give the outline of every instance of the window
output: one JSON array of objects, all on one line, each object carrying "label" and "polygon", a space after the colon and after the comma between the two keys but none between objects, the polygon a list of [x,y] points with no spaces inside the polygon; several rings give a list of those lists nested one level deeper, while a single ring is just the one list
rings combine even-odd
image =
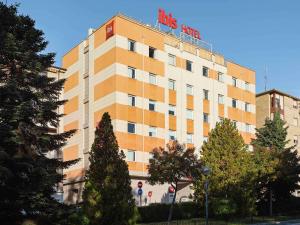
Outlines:
[{"label": "window", "polygon": [[135,98],[137,98],[133,95],[128,95],[128,105],[133,106],[135,106]]},{"label": "window", "polygon": [[203,89],[203,98],[206,100],[210,99],[209,98],[209,91],[205,89]]},{"label": "window", "polygon": [[293,141],[295,145],[298,145],[298,136],[295,135],[293,138]]},{"label": "window", "polygon": [[280,99],[279,98],[275,98],[275,107],[280,109],[281,108]]},{"label": "window", "polygon": [[135,41],[130,39],[128,39],[128,49],[129,51],[133,51],[134,53],[135,49]]},{"label": "window", "polygon": [[128,67],[128,76],[131,78],[135,79],[135,68],[131,67]]},{"label": "window", "polygon": [[176,140],[176,131],[172,130],[169,130],[169,140]]},{"label": "window", "polygon": [[223,82],[224,82],[224,76],[222,72],[218,72],[218,81]]},{"label": "window", "polygon": [[151,127],[150,125],[149,130],[149,136],[151,137],[155,137],[156,135],[156,127]]},{"label": "window", "polygon": [[173,105],[169,105],[169,115],[171,115],[175,116],[176,114],[176,107]]},{"label": "window", "polygon": [[188,60],[186,60],[186,70],[191,71],[192,71],[192,62]]},{"label": "window", "polygon": [[206,77],[208,77],[208,68],[203,66],[202,71],[202,75]]},{"label": "window", "polygon": [[168,81],[168,85],[170,90],[175,90],[176,86],[175,88],[175,80],[169,79]]},{"label": "window", "polygon": [[176,64],[176,56],[171,54],[168,54],[168,60],[169,64],[175,66]]},{"label": "window", "polygon": [[149,110],[151,111],[155,111],[155,101],[151,100],[149,100]]},{"label": "window", "polygon": [[209,123],[209,117],[208,113],[203,113],[203,122],[208,123]]},{"label": "window", "polygon": [[203,136],[203,141],[206,142],[208,141],[208,137],[206,135],[204,138]]},{"label": "window", "polygon": [[237,108],[237,100],[236,99],[232,99],[232,106],[233,108]]},{"label": "window", "polygon": [[151,73],[149,73],[149,83],[152,84],[156,85],[156,75]]},{"label": "window", "polygon": [[250,104],[249,103],[245,103],[245,110],[246,112],[250,112]]},{"label": "window", "polygon": [[193,134],[187,133],[187,143],[192,144],[193,142]]},{"label": "window", "polygon": [[220,94],[218,94],[218,103],[220,104],[224,104],[224,96]]},{"label": "window", "polygon": [[149,159],[152,159],[154,155],[154,153],[153,152],[149,152]]},{"label": "window", "polygon": [[187,83],[186,88],[187,95],[193,95],[193,86],[188,84]]},{"label": "window", "polygon": [[237,122],[238,121],[234,120],[232,122],[235,127],[237,127]]},{"label": "window", "polygon": [[127,127],[128,134],[129,133],[135,133],[135,124],[130,122],[128,122]]},{"label": "window", "polygon": [[294,126],[298,126],[298,118],[293,118],[293,124]]},{"label": "window", "polygon": [[247,82],[245,82],[245,90],[249,91],[250,89],[249,83]]},{"label": "window", "polygon": [[249,134],[250,130],[250,124],[246,124],[246,132],[248,132]]},{"label": "window", "polygon": [[232,85],[235,87],[237,87],[237,79],[234,77],[232,77]]},{"label": "window", "polygon": [[152,47],[149,47],[149,57],[151,58],[155,58],[155,51],[156,49]]},{"label": "window", "polygon": [[135,161],[135,151],[133,150],[127,150],[127,152],[126,157],[127,161]]},{"label": "window", "polygon": [[187,119],[193,120],[193,111],[188,109],[187,110]]}]

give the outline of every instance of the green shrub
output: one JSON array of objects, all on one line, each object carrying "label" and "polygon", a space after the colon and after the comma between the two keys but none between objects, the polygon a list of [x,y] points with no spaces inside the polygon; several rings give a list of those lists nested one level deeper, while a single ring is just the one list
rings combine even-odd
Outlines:
[{"label": "green shrub", "polygon": [[[148,205],[150,206],[138,207],[139,211],[140,217],[138,222],[141,223],[158,222],[163,221],[167,221],[169,211],[170,207],[170,204],[163,204],[155,203],[153,204]],[[173,216],[172,220],[178,220],[196,218],[204,215],[204,211],[203,207],[200,207],[200,205],[194,202],[186,202],[184,203],[176,203],[174,206]]]}]

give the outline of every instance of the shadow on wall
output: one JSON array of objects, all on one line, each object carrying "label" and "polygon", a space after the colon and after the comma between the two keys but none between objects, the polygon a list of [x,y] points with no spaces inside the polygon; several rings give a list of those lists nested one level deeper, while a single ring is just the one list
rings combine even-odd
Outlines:
[{"label": "shadow on wall", "polygon": [[85,184],[81,181],[74,181],[70,183],[64,185],[64,199],[65,203],[70,204],[77,204],[81,202],[82,202],[82,197],[84,185]]}]

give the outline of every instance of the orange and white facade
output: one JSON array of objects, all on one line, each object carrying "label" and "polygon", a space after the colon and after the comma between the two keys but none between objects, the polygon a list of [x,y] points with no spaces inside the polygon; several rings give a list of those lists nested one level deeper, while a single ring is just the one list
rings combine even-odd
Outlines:
[{"label": "orange and white facade", "polygon": [[[64,187],[64,200],[68,202],[76,202],[76,193],[81,196],[83,176],[88,166],[88,155],[94,139],[95,127],[100,120],[104,112],[109,112],[117,139],[120,147],[126,153],[133,189],[139,180],[144,181],[147,176],[147,167],[153,148],[160,146],[164,147],[172,139],[176,139],[181,143],[185,143],[189,146],[193,146],[199,151],[209,132],[221,118],[228,118],[236,122],[237,127],[247,144],[254,137],[256,120],[255,103],[255,72],[237,64],[225,60],[223,56],[184,41],[176,37],[122,15],[117,15],[95,30],[90,30],[88,37],[64,55],[61,66],[68,70],[63,74],[66,81],[62,98],[70,100],[63,107],[64,117],[61,123],[60,131],[66,131],[72,129],[77,129],[76,133],[68,142],[63,151],[63,160],[69,160],[77,158],[82,159],[79,163],[64,171],[66,177]],[[152,202],[159,202],[167,192],[168,185],[153,187],[144,183],[143,189],[144,193],[143,198],[148,198],[147,193],[152,190]],[[185,195],[179,193],[179,198]]]}]

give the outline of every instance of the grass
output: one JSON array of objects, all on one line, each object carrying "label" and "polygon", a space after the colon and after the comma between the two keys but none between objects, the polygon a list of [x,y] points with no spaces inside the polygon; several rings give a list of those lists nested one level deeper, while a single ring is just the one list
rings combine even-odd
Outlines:
[{"label": "grass", "polygon": [[[247,224],[264,223],[271,223],[277,221],[283,221],[288,220],[299,219],[300,215],[298,216],[286,216],[266,217],[258,217],[239,219],[232,219],[228,221],[212,219],[209,219],[209,225],[243,225]],[[205,225],[205,219],[201,218],[200,219],[198,218],[199,219],[183,220],[173,221],[172,220],[171,225]],[[139,224],[142,225],[168,225],[168,223],[166,222],[155,222],[157,223],[153,223]]]}]

